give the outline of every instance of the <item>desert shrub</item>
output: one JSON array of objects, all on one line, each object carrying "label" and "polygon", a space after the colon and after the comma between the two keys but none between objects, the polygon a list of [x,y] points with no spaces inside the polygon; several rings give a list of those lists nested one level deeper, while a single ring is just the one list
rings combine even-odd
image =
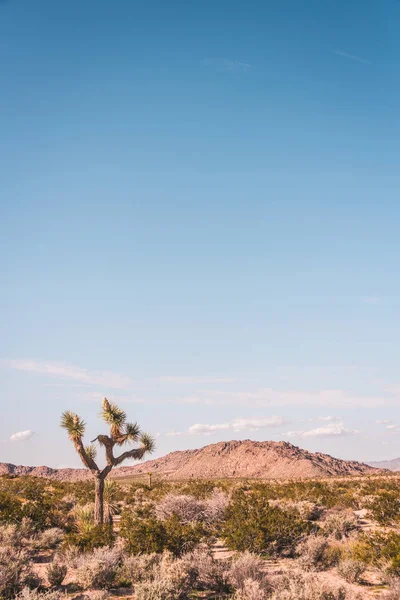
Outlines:
[{"label": "desert shrub", "polygon": [[156,568],[160,561],[160,554],[153,553],[151,554],[138,554],[124,557],[119,576],[123,580],[133,585],[151,580],[153,579]]},{"label": "desert shrub", "polygon": [[122,515],[120,523],[120,536],[125,542],[125,546],[127,551],[132,554],[142,554],[161,553],[165,548],[167,542],[166,537],[166,531],[164,523],[153,517],[145,518],[139,518],[132,512],[125,511]]},{"label": "desert shrub", "polygon": [[351,546],[351,558],[363,562],[367,564],[380,565],[382,569],[394,576],[400,576],[400,534],[393,531],[386,533],[370,533],[368,536],[364,536]]},{"label": "desert shrub", "polygon": [[0,522],[5,523],[16,523],[21,521],[22,517],[22,503],[21,499],[15,497],[11,494],[4,490],[0,490]]},{"label": "desert shrub", "polygon": [[125,546],[128,552],[132,554],[150,554],[154,552],[160,553],[166,550],[172,552],[176,557],[185,552],[190,552],[206,537],[206,531],[198,524],[182,523],[179,518],[175,515],[163,521],[161,521],[153,517],[139,518],[135,513],[126,511],[122,516],[120,524],[120,535],[125,541]]},{"label": "desert shrub", "polygon": [[228,580],[235,589],[243,591],[245,582],[249,580],[256,581],[265,590],[268,586],[264,570],[265,566],[265,562],[257,555],[247,551],[234,557],[230,566],[228,573]]},{"label": "desert shrub", "polygon": [[384,491],[370,502],[369,507],[369,511],[372,517],[381,525],[389,525],[398,520],[400,516],[400,501],[398,492],[394,492]]},{"label": "desert shrub", "polygon": [[51,528],[45,530],[38,534],[37,538],[35,540],[35,546],[41,549],[54,549],[60,544],[64,537],[64,533],[61,529],[57,528]]},{"label": "desert shrub", "polygon": [[206,590],[216,592],[225,592],[229,589],[227,567],[224,561],[214,559],[210,551],[202,549],[197,549],[192,552],[186,554],[180,559],[187,569],[195,573],[194,589],[202,591]]},{"label": "desert shrub", "polygon": [[135,600],[175,600],[175,596],[173,594],[167,581],[156,579],[156,580],[140,583],[135,586]]},{"label": "desert shrub", "polygon": [[119,550],[115,548],[95,548],[92,552],[83,554],[79,557],[77,567],[75,570],[75,578],[78,584],[85,589],[90,588],[104,588],[109,589],[113,585],[116,578],[121,561],[121,554]]},{"label": "desert shrub", "polygon": [[365,564],[363,562],[352,559],[345,559],[339,563],[338,568],[338,573],[349,583],[357,583],[364,572],[366,568]]},{"label": "desert shrub", "polygon": [[24,537],[20,529],[19,525],[15,524],[9,524],[0,526],[0,546],[11,546],[16,549],[18,548],[22,548],[23,542]]},{"label": "desert shrub", "polygon": [[193,551],[201,542],[207,540],[208,535],[205,529],[199,524],[182,524],[177,516],[173,516],[164,522],[166,537],[165,549],[170,552],[175,556],[180,556],[185,553]]},{"label": "desert shrub", "polygon": [[61,586],[63,581],[67,574],[68,569],[66,564],[63,564],[57,561],[54,561],[47,567],[46,572],[48,582],[51,587],[57,587]]},{"label": "desert shrub", "polygon": [[78,532],[77,530],[66,535],[64,540],[65,546],[75,546],[82,551],[89,551],[105,546],[112,546],[115,540],[115,537],[112,528],[108,525],[93,525]]},{"label": "desert shrub", "polygon": [[242,587],[238,590],[237,590],[233,596],[233,600],[266,600],[267,596],[265,591],[259,581],[248,578],[243,583]]},{"label": "desert shrub", "polygon": [[0,547],[0,598],[11,598],[21,590],[25,586],[37,586],[41,583],[35,576],[32,571],[29,559],[27,555],[24,551],[16,550],[9,546]]},{"label": "desert shrub", "polygon": [[270,600],[357,600],[361,600],[361,596],[357,596],[344,586],[339,587],[330,585],[320,580],[314,575],[309,574],[305,575],[299,572],[293,571],[289,571],[279,579],[276,583],[275,591],[272,595]]},{"label": "desert shrub", "polygon": [[307,571],[326,569],[329,565],[329,559],[327,552],[329,544],[326,538],[319,536],[309,536],[297,546],[296,551],[299,557],[298,560],[298,564]]},{"label": "desert shrub", "polygon": [[400,600],[400,578],[396,577],[392,577],[389,581],[389,589],[385,597],[385,600]]},{"label": "desert shrub", "polygon": [[156,517],[160,520],[164,520],[169,519],[174,516],[178,517],[182,524],[187,524],[196,521],[203,521],[205,516],[205,506],[204,502],[192,496],[180,494],[180,495],[169,493],[157,504],[155,509]]},{"label": "desert shrub", "polygon": [[229,496],[226,493],[219,489],[215,488],[212,493],[211,496],[204,501],[204,518],[205,522],[209,525],[217,524],[224,520],[226,514],[226,510],[229,504],[230,500]]},{"label": "desert shrub", "polygon": [[228,547],[234,550],[255,552],[261,554],[276,554],[292,555],[295,548],[305,534],[312,531],[313,527],[308,523],[278,508],[270,505],[266,497],[259,493],[247,495],[241,490],[234,494],[231,504],[227,507],[226,518],[222,535],[225,539]]},{"label": "desert shrub", "polygon": [[55,560],[66,564],[68,568],[72,569],[76,569],[78,565],[81,556],[81,552],[78,547],[74,546],[63,546],[60,552],[56,555]]},{"label": "desert shrub", "polygon": [[324,522],[324,531],[328,534],[339,540],[343,538],[348,537],[351,532],[357,529],[358,521],[354,514],[349,511],[342,511],[340,512],[335,512],[328,515],[327,516]]}]

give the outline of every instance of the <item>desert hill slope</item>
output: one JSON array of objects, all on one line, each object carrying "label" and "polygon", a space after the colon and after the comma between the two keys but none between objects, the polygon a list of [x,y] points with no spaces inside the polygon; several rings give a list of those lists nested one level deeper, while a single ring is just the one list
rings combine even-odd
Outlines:
[{"label": "desert hill slope", "polygon": [[[173,452],[163,457],[131,466],[120,467],[112,471],[112,478],[119,478],[151,473],[157,476],[175,479],[204,478],[261,478],[282,479],[339,476],[347,476],[379,473],[380,469],[363,463],[338,459],[322,453],[313,453],[295,446],[287,442],[278,442],[268,441],[260,442],[246,440],[214,443],[199,449]],[[0,463],[0,475],[27,475],[67,481],[87,479],[92,475],[85,469],[54,469],[45,466],[37,467],[17,466],[7,463]]]},{"label": "desert hill slope", "polygon": [[268,478],[287,479],[292,478],[371,474],[378,472],[375,468],[360,462],[337,459],[323,453],[313,453],[295,446],[287,442],[276,442],[270,441],[258,442],[249,440],[222,442],[209,445],[199,449],[173,452],[161,458],[136,465],[131,468],[131,474],[137,474],[150,472],[171,477],[175,479],[202,478],[225,478],[230,477],[243,478]]}]

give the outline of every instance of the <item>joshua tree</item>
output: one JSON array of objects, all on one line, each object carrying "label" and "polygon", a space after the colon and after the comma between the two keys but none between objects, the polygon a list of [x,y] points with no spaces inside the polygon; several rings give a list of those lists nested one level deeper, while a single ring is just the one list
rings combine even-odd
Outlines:
[{"label": "joshua tree", "polygon": [[[78,415],[70,411],[63,412],[61,420],[61,426],[66,429],[71,440],[85,467],[89,469],[95,479],[95,508],[94,515],[96,524],[102,524],[104,520],[104,488],[105,480],[112,468],[119,465],[127,459],[141,459],[146,453],[150,453],[155,449],[154,439],[148,434],[141,432],[137,423],[127,423],[126,418],[126,413],[116,405],[103,398],[101,416],[110,428],[110,435],[98,435],[88,446],[84,446],[82,439],[85,431],[86,424]],[[94,444],[96,441],[105,448],[106,460],[106,466],[101,470],[95,462],[97,450]],[[141,442],[139,447],[125,451],[118,457],[114,457],[114,447],[137,442]]]}]

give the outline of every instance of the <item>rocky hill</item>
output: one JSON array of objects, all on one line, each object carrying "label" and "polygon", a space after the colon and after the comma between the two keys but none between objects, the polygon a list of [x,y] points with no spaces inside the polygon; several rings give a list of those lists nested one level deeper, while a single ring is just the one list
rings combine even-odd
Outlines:
[{"label": "rocky hill", "polygon": [[[275,442],[269,441],[259,442],[246,440],[215,443],[196,450],[177,451],[160,458],[131,466],[117,468],[111,473],[114,478],[126,477],[149,473],[166,478],[180,479],[199,478],[262,478],[281,479],[327,477],[332,476],[347,476],[378,473],[378,468],[360,462],[337,459],[325,454],[308,452],[287,442]],[[37,467],[16,466],[8,463],[0,463],[0,474],[28,475],[68,481],[90,479],[90,473],[84,469],[53,469],[45,466]]]},{"label": "rocky hill", "polygon": [[377,473],[377,469],[363,463],[338,459],[322,453],[313,453],[295,446],[287,442],[275,442],[271,441],[257,442],[249,440],[239,441],[221,442],[206,446],[200,449],[173,452],[161,458],[140,464],[131,468],[131,474],[135,474],[151,472],[156,475],[170,476],[175,479],[202,478],[271,478],[276,479],[307,478],[333,476],[345,476]]}]

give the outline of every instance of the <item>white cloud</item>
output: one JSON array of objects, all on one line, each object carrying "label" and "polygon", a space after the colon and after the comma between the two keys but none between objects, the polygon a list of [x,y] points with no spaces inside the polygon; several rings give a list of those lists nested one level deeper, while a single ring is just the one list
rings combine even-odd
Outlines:
[{"label": "white cloud", "polygon": [[227,430],[231,430],[234,432],[238,432],[246,430],[251,431],[256,431],[264,428],[281,426],[285,423],[284,418],[277,416],[270,416],[272,417],[260,418],[252,418],[248,419],[242,418],[235,419],[229,422],[217,424],[196,424],[189,427],[188,434],[204,434],[208,435],[220,431]]},{"label": "white cloud", "polygon": [[34,431],[33,431],[29,429],[23,431],[17,432],[11,435],[9,440],[14,442],[24,441],[29,439],[34,435]]},{"label": "white cloud", "polygon": [[352,435],[355,435],[359,432],[356,430],[346,428],[342,422],[336,423],[331,423],[325,426],[305,431],[290,431],[285,434],[289,437],[299,437],[303,438],[316,437],[340,437]]},{"label": "white cloud", "polygon": [[335,50],[334,49],[333,54],[346,58],[350,59],[354,61],[366,64],[372,64],[371,61],[360,57],[356,55],[351,54],[339,50]]},{"label": "white cloud", "polygon": [[377,424],[388,425],[393,423],[393,421],[391,420],[377,420],[376,422]]},{"label": "white cloud", "polygon": [[70,379],[80,381],[86,384],[99,385],[109,388],[122,389],[126,389],[132,387],[132,380],[128,377],[108,371],[92,371],[73,365],[63,362],[42,362],[31,360],[11,360],[7,362],[9,367],[17,370],[66,379]]}]

